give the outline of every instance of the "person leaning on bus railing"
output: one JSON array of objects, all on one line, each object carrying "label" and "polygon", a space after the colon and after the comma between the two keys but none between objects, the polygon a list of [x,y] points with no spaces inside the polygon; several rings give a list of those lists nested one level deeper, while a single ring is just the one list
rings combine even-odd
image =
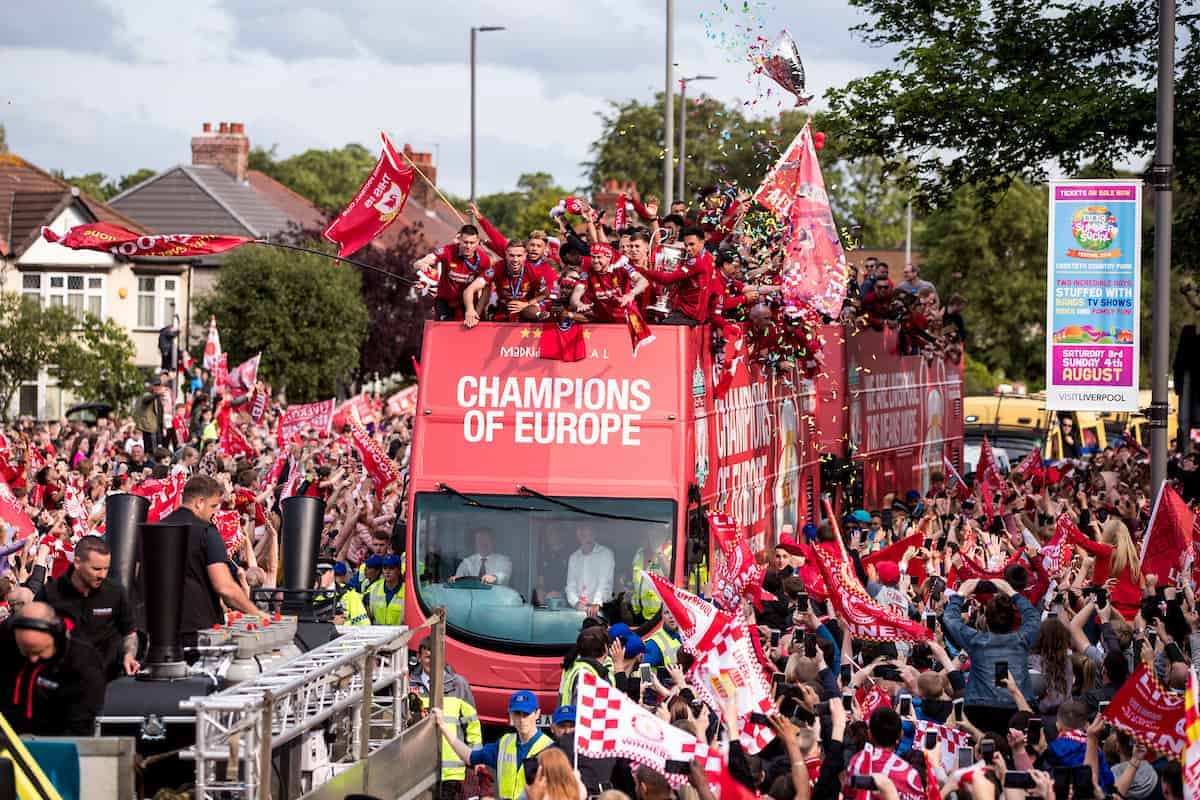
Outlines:
[{"label": "person leaning on bus railing", "polygon": [[494,533],[485,527],[474,530],[475,552],[463,559],[449,582],[453,583],[462,578],[477,578],[481,583],[507,585],[512,572],[512,562],[508,556],[494,552]]}]

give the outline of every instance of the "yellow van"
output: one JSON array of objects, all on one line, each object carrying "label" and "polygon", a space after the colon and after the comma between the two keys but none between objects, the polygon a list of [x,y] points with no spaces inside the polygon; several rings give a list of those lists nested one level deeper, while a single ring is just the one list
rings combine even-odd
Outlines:
[{"label": "yellow van", "polygon": [[1054,462],[1064,458],[1061,433],[1061,422],[1069,418],[1077,433],[1081,457],[1107,447],[1107,434],[1101,419],[1093,412],[1054,412],[1046,409],[1044,394],[1027,395],[1007,394],[964,396],[964,434],[967,441],[978,440],[987,435],[993,446],[1004,448],[1013,464],[1018,463],[1028,452],[1036,447],[1042,450],[1042,458]]},{"label": "yellow van", "polygon": [[[1124,439],[1126,429],[1131,431],[1135,440],[1144,447],[1149,447],[1149,430],[1148,419],[1143,411],[1151,405],[1152,391],[1142,389],[1139,393],[1139,412],[1099,412],[1098,415],[1103,422],[1110,440]],[[1168,391],[1168,440],[1173,443],[1178,433],[1178,396],[1172,391]]]}]

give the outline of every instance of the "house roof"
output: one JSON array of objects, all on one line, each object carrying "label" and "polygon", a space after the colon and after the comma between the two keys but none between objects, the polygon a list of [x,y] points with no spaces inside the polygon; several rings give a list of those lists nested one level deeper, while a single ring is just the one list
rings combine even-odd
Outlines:
[{"label": "house roof", "polygon": [[159,231],[186,233],[210,233],[259,237],[266,237],[285,231],[292,221],[290,216],[247,182],[239,182],[219,167],[203,165],[178,165],[158,174],[118,195],[111,202],[114,207]]},{"label": "house roof", "polygon": [[256,170],[247,170],[247,179],[251,186],[270,203],[285,213],[292,220],[303,229],[322,229],[326,223],[326,215],[309,200],[263,172]]},{"label": "house roof", "polygon": [[0,153],[0,256],[19,256],[39,237],[41,226],[50,224],[67,206],[77,202],[85,213],[98,221],[111,223],[142,233],[149,233],[150,229],[127,217],[108,205],[71,186],[68,182],[37,167],[13,153]]}]

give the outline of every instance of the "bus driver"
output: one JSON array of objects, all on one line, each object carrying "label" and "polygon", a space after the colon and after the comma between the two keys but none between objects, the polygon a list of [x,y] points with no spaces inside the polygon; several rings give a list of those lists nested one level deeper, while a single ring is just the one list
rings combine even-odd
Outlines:
[{"label": "bus driver", "polygon": [[451,584],[461,578],[477,578],[481,583],[507,585],[512,574],[512,565],[510,557],[494,552],[494,533],[485,527],[474,530],[475,553],[466,557],[459,565],[454,576],[450,580]]}]

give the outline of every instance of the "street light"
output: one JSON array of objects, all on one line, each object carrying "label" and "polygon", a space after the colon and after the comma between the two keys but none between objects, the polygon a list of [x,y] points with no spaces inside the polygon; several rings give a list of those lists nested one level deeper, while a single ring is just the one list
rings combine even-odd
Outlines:
[{"label": "street light", "polygon": [[674,63],[673,48],[673,34],[674,0],[666,0],[665,49],[665,92],[664,127],[664,186],[662,207],[669,210],[673,197],[673,174],[672,165],[674,145],[674,117],[673,102],[674,94],[673,67]]},{"label": "street light", "polygon": [[502,26],[473,26],[470,30],[470,166],[470,198],[473,203],[476,198],[476,43],[477,33],[482,32],[502,31],[506,28]]},{"label": "street light", "polygon": [[682,201],[686,196],[685,168],[686,160],[686,113],[687,107],[686,100],[687,86],[692,81],[715,80],[717,76],[705,75],[696,75],[696,76],[681,78],[681,101],[679,145],[678,188],[678,199]]}]

